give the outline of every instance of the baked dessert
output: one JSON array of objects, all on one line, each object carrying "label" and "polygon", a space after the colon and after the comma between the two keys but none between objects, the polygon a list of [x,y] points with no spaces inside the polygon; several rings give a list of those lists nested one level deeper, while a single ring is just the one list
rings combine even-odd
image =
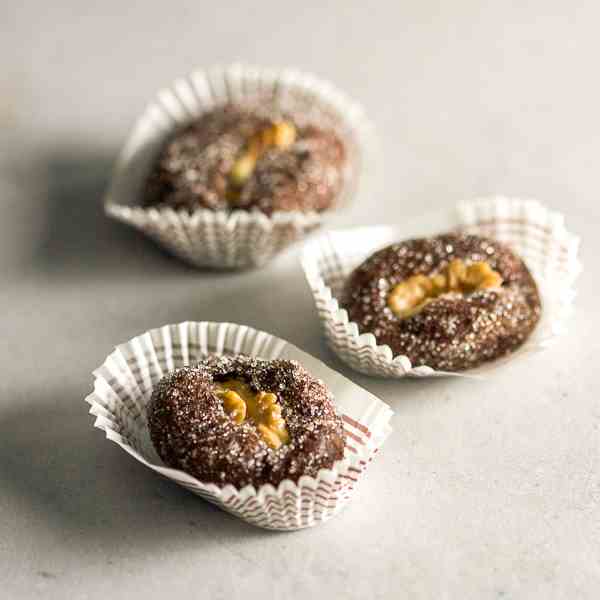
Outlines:
[{"label": "baked dessert", "polygon": [[284,113],[271,104],[258,104],[246,106],[229,104],[213,109],[173,136],[161,151],[146,184],[143,200],[147,206],[161,205],[192,212],[200,208],[215,210],[257,210],[269,215],[277,211],[321,212],[332,207],[342,187],[346,162],[346,152],[341,139],[331,130],[321,128],[299,113]]},{"label": "baked dessert", "polygon": [[167,465],[183,470],[205,483],[230,484],[239,489],[249,484],[257,487],[266,483],[277,485],[286,478],[296,481],[303,475],[315,476],[320,469],[333,467],[334,462],[343,458],[345,442],[342,420],[335,410],[331,395],[323,382],[313,377],[297,361],[281,360],[268,361],[241,355],[232,357],[211,355],[196,365],[179,369],[166,375],[155,387],[148,408],[148,423],[151,439],[158,454]]},{"label": "baked dessert", "polygon": [[528,338],[540,318],[541,302],[536,283],[523,261],[505,245],[492,239],[460,233],[449,233],[434,237],[410,240],[391,245],[376,252],[355,269],[346,283],[342,301],[350,320],[358,324],[360,333],[372,333],[380,344],[387,344],[395,355],[406,355],[415,366],[426,365],[439,370],[456,371],[472,368],[514,351]]}]

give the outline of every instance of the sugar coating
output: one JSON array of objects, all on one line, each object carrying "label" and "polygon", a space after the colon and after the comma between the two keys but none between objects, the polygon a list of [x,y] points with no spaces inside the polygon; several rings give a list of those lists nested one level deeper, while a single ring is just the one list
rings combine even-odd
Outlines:
[{"label": "sugar coating", "polygon": [[[300,113],[280,112],[271,102],[247,106],[225,105],[214,109],[174,135],[163,148],[145,186],[144,201],[146,205],[163,205],[192,212],[199,208],[218,210],[258,210],[269,215],[276,211],[324,211],[333,205],[342,187],[346,154],[343,144],[333,131],[322,129],[312,124]],[[281,120],[292,123],[297,131],[296,141],[286,149],[270,148],[260,156],[252,174],[232,198],[229,175],[236,160],[243,152],[248,140],[259,131]]]},{"label": "sugar coating", "polygon": [[[353,272],[346,283],[342,304],[348,312],[349,319],[357,323],[361,333],[371,332],[380,344],[388,344],[395,355],[406,355],[415,366],[426,365],[439,370],[457,371],[471,368],[514,351],[526,340],[540,319],[541,303],[538,290],[534,280],[523,261],[505,245],[492,239],[466,234],[449,233],[434,237],[408,240],[387,247],[373,254]],[[454,258],[460,258],[467,262],[485,261],[502,276],[503,282],[501,288],[476,291],[470,294],[447,293],[431,301],[416,314],[407,318],[398,318],[388,306],[388,295],[395,285],[415,274],[430,275],[439,272]]]},{"label": "sugar coating", "polygon": [[[154,389],[148,408],[148,420],[151,439],[159,455],[167,465],[180,469],[207,483],[231,484],[238,488],[251,484],[257,486],[266,483],[277,485],[284,479],[296,481],[303,475],[315,476],[320,468],[330,468],[335,461],[343,458],[344,448],[343,423],[334,406],[332,396],[323,382],[313,377],[297,361],[281,360],[270,361],[244,356],[221,356],[211,355],[196,365],[175,370],[161,379]],[[244,380],[255,391],[268,391],[277,395],[291,441],[276,450],[267,445],[250,419],[237,425],[224,410],[222,401],[216,394],[216,382],[232,378]]]}]

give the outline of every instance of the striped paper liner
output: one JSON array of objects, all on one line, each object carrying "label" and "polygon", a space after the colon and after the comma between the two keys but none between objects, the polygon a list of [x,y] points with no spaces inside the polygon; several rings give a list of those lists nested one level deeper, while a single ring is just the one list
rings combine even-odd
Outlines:
[{"label": "striped paper liner", "polygon": [[357,194],[360,182],[361,193],[368,184],[377,163],[373,129],[360,106],[348,98],[330,83],[292,69],[279,70],[238,65],[196,71],[159,92],[155,101],[148,106],[137,122],[119,157],[105,203],[107,215],[140,230],[176,256],[194,266],[231,269],[261,266],[292,244],[316,229],[327,219],[328,213],[278,212],[269,217],[258,211],[215,211],[200,209],[191,214],[184,210],[177,211],[167,207],[149,208],[142,206],[141,197],[144,183],[166,139],[179,129],[217,106],[260,99],[287,110],[297,110],[307,121],[332,130],[343,140],[348,160],[344,172],[344,183],[336,206],[343,207]]},{"label": "striped paper liner", "polygon": [[349,321],[347,311],[340,308],[339,300],[346,280],[355,267],[378,249],[403,239],[435,234],[453,229],[457,229],[498,239],[508,244],[523,258],[537,282],[542,299],[542,318],[530,338],[514,353],[462,374],[467,375],[486,374],[518,356],[540,351],[555,341],[565,329],[567,320],[573,310],[576,280],[582,268],[578,257],[579,239],[567,231],[562,215],[547,208],[537,201],[500,197],[495,197],[460,203],[454,214],[439,213],[421,218],[420,222],[430,223],[431,227],[419,225],[412,231],[410,225],[355,228],[328,232],[307,243],[302,256],[302,263],[308,283],[312,291],[318,314],[328,344],[341,360],[357,371],[370,375],[393,378],[450,375],[460,375],[435,370],[428,366],[413,366],[406,355],[394,355],[389,346],[377,344],[376,338],[370,333],[360,334],[357,323]]},{"label": "striped paper liner", "polygon": [[[292,530],[312,526],[327,520],[339,512],[350,499],[356,484],[390,432],[391,409],[379,399],[292,345],[267,333],[244,326],[229,323],[186,322],[151,330],[117,347],[94,373],[94,391],[85,399],[91,406],[90,413],[96,417],[95,426],[105,432],[106,436],[146,466],[227,511],[255,525],[270,529]],[[146,408],[154,386],[166,373],[182,366],[192,364],[209,353],[224,354],[245,354],[266,359],[284,358],[298,361],[311,373],[324,381],[334,396],[337,408],[343,418],[346,444],[344,459],[335,463],[333,468],[320,470],[317,477],[302,476],[298,481],[284,480],[279,486],[265,485],[259,487],[247,486],[239,490],[230,485],[222,487],[205,483],[179,470],[166,467],[155,451],[148,432]]]}]

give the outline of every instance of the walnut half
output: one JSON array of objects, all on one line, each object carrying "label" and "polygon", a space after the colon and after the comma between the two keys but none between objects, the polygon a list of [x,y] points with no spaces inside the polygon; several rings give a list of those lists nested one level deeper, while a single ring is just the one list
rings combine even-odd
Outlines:
[{"label": "walnut half", "polygon": [[414,275],[394,286],[388,296],[388,305],[394,314],[400,318],[407,318],[419,312],[428,303],[443,294],[452,293],[469,294],[479,290],[496,288],[501,286],[503,281],[501,275],[492,269],[490,265],[484,261],[475,262],[468,264],[458,258],[453,260],[441,271],[428,276],[422,274]]},{"label": "walnut half", "polygon": [[284,420],[281,415],[282,407],[277,401],[277,397],[274,393],[260,391],[255,393],[247,384],[239,380],[232,379],[217,384],[217,395],[222,399],[225,412],[231,417],[234,422],[240,424],[248,418],[256,425],[257,430],[262,438],[271,448],[276,449],[289,442],[289,436]]},{"label": "walnut half", "polygon": [[236,159],[229,173],[229,178],[231,185],[235,188],[240,188],[252,174],[255,168],[257,162],[261,155],[270,148],[286,149],[294,143],[296,139],[296,128],[291,122],[285,121],[278,121],[263,129],[254,134],[248,141],[243,151]]}]

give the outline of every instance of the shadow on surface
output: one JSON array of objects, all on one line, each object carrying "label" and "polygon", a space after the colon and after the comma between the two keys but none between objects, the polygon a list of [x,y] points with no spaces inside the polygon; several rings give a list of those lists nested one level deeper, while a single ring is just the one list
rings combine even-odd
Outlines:
[{"label": "shadow on surface", "polygon": [[62,550],[77,553],[84,549],[96,548],[102,553],[108,549],[118,554],[120,546],[135,546],[140,552],[153,551],[168,540],[182,546],[224,546],[241,538],[250,538],[269,534],[220,510],[169,481],[162,479],[127,455],[116,445],[104,439],[104,433],[92,428],[94,418],[86,413],[86,406],[79,399],[69,408],[58,408],[47,404],[6,411],[0,414],[0,450],[3,457],[0,479],[4,502],[16,502],[21,508],[12,510],[26,520],[41,520],[58,540],[69,540]]},{"label": "shadow on surface", "polygon": [[133,271],[159,271],[163,274],[188,272],[192,269],[168,255],[137,231],[105,216],[103,208],[103,198],[111,178],[113,166],[117,153],[97,152],[73,148],[56,151],[42,158],[38,170],[45,185],[45,199],[40,200],[41,210],[45,211],[40,242],[34,254],[34,268],[50,275],[62,278],[97,278],[107,274],[125,276]]}]

